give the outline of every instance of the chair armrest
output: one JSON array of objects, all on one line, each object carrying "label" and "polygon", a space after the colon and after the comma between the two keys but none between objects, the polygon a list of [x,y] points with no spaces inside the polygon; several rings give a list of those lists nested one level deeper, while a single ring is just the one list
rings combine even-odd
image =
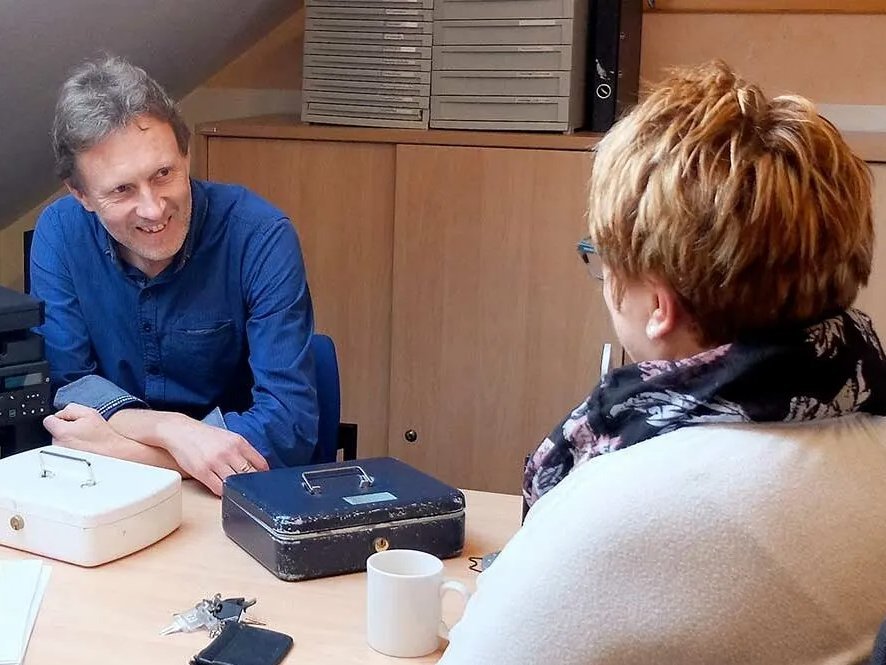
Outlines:
[{"label": "chair armrest", "polygon": [[343,451],[343,460],[347,461],[357,459],[357,440],[358,426],[354,423],[339,423],[338,444],[337,448]]}]

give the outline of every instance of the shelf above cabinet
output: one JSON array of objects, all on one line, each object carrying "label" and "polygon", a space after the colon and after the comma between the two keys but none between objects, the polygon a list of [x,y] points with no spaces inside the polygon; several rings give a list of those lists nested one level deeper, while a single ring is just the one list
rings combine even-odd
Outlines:
[{"label": "shelf above cabinet", "polygon": [[199,133],[206,136],[220,136],[236,138],[293,139],[301,140],[338,141],[360,143],[375,143],[408,144],[535,149],[549,149],[587,151],[598,143],[602,135],[588,132],[577,132],[572,134],[442,130],[384,129],[311,124],[302,123],[296,115],[274,115],[204,123],[196,127]]}]

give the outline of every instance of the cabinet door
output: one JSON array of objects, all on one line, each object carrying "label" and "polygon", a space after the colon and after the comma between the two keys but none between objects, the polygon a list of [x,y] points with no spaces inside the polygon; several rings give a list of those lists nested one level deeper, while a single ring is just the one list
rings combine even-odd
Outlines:
[{"label": "cabinet door", "polygon": [[425,146],[397,146],[391,384],[390,453],[460,487],[512,493],[519,491],[524,458],[599,380],[601,345],[615,340],[602,298],[601,283],[590,278],[574,247],[586,231],[587,185],[591,164],[589,154],[565,151]]},{"label": "cabinet door", "polygon": [[875,234],[875,244],[872,271],[867,288],[862,291],[858,299],[857,306],[870,315],[881,340],[886,344],[886,164],[871,164],[873,176],[874,193],[873,198]]},{"label": "cabinet door", "polygon": [[299,233],[315,310],[316,331],[331,335],[337,348],[342,388],[342,419],[359,425],[358,454],[362,457],[387,454],[390,334],[392,239],[394,193],[394,147],[390,145],[310,141],[210,138],[208,148],[209,179],[242,184],[275,204],[291,217]]}]

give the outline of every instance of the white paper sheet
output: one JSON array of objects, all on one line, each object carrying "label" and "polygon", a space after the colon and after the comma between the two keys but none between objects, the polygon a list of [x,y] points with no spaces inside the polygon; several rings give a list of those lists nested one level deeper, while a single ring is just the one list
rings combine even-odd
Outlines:
[{"label": "white paper sheet", "polygon": [[20,665],[23,661],[27,647],[49,579],[51,567],[38,560],[25,560],[23,561],[0,561],[0,665]]}]

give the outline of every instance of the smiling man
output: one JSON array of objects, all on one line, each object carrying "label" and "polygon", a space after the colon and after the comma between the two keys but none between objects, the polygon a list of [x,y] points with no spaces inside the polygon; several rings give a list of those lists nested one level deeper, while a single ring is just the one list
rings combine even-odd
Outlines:
[{"label": "smiling man", "polygon": [[142,70],[121,59],[110,57],[81,65],[62,86],[52,133],[57,172],[71,194],[51,204],[38,220],[31,252],[32,293],[46,302],[46,323],[37,330],[44,336],[59,412],[43,422],[55,443],[174,469],[197,478],[218,495],[223,479],[230,474],[309,462],[317,440],[317,409],[313,362],[308,345],[313,329],[312,307],[298,238],[287,216],[243,187],[192,180],[189,175],[189,129],[162,88]]}]

